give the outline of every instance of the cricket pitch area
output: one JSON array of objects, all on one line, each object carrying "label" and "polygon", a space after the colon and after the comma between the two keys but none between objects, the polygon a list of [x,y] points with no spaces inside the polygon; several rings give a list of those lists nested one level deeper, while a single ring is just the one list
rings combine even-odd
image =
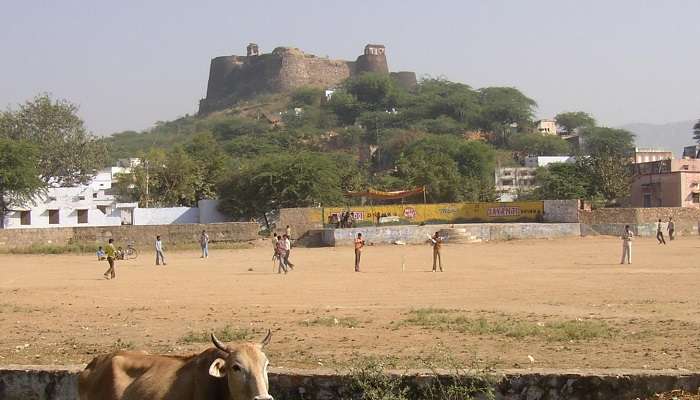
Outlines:
[{"label": "cricket pitch area", "polygon": [[122,348],[177,354],[198,352],[209,346],[208,332],[216,332],[223,340],[260,339],[269,327],[274,337],[266,351],[274,368],[339,368],[356,356],[392,356],[402,368],[418,368],[425,359],[440,365],[445,353],[466,364],[476,362],[499,369],[524,368],[551,368],[700,369],[700,263],[697,259],[699,238],[685,237],[660,247],[653,238],[638,238],[633,242],[633,265],[620,265],[621,240],[610,236],[548,240],[532,240],[444,245],[442,253],[445,273],[431,273],[432,253],[430,246],[368,246],[363,253],[361,273],[353,273],[353,248],[293,248],[291,259],[297,267],[286,276],[274,273],[269,241],[246,249],[211,250],[210,258],[203,261],[195,251],[166,252],[167,267],[155,267],[155,256],[145,248],[137,260],[117,262],[117,279],[103,280],[106,262],[98,262],[93,255],[0,255],[0,364],[83,364],[99,354]]}]

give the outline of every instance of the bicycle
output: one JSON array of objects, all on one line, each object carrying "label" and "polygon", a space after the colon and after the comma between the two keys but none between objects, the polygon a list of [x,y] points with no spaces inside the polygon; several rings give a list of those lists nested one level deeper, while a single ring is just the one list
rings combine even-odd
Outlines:
[{"label": "bicycle", "polygon": [[127,259],[136,259],[138,255],[138,251],[133,245],[133,241],[127,243],[127,245],[126,249],[124,253],[124,258]]}]

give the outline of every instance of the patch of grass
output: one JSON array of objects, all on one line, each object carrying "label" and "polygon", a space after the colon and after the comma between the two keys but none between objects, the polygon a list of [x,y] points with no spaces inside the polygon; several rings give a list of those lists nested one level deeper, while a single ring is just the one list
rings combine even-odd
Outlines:
[{"label": "patch of grass", "polygon": [[143,306],[139,307],[131,307],[127,308],[127,311],[130,312],[143,311],[147,311],[151,310],[151,307],[146,306]]},{"label": "patch of grass", "polygon": [[14,304],[6,303],[0,303],[0,313],[29,313],[42,311],[42,309],[37,307],[32,307]]},{"label": "patch of grass", "polygon": [[[248,249],[256,247],[252,242],[225,242],[209,242],[209,250],[226,249]],[[197,250],[201,250],[199,243],[193,242],[186,243],[165,243],[165,246],[167,246],[167,251],[176,251]],[[136,247],[138,248],[138,244]]]},{"label": "patch of grass", "polygon": [[118,338],[112,346],[115,350],[130,350],[134,348],[135,346],[133,342],[129,341],[124,341],[120,338]]},{"label": "patch of grass", "polygon": [[437,309],[418,309],[410,312],[408,317],[401,322],[402,325],[409,325],[418,326],[429,329],[447,330],[479,335],[495,335],[515,338],[538,337],[553,341],[588,340],[599,338],[608,338],[614,336],[615,330],[602,321],[586,320],[582,319],[544,323],[545,322],[536,323],[528,321],[519,321],[507,316],[501,316],[490,319],[483,317],[474,318],[459,314],[455,311]]},{"label": "patch of grass", "polygon": [[409,389],[404,383],[400,376],[387,373],[386,369],[396,369],[396,363],[394,359],[388,358],[381,359],[372,357],[364,357],[353,360],[349,369],[350,385],[350,390],[362,400],[409,400]]},{"label": "patch of grass", "polygon": [[234,328],[228,325],[218,330],[209,330],[197,332],[191,331],[179,339],[179,342],[188,344],[193,343],[206,343],[211,342],[211,331],[215,334],[218,339],[224,342],[228,342],[248,340],[251,336],[250,330],[244,328],[242,329]]},{"label": "patch of grass", "polygon": [[449,370],[440,372],[433,363],[426,361],[422,364],[423,368],[430,371],[426,380],[417,385],[411,377],[405,374],[401,375],[391,371],[396,369],[397,363],[395,358],[360,357],[353,360],[349,369],[350,389],[354,398],[365,400],[407,400],[411,399],[432,400],[458,400],[483,399],[490,400],[495,399],[494,384],[493,378],[487,375],[484,370],[472,368],[464,368],[449,354],[440,357],[443,365],[449,365]]},{"label": "patch of grass", "polygon": [[72,243],[65,245],[43,244],[36,244],[36,243],[29,246],[9,249],[0,249],[0,253],[5,254],[65,254],[69,253],[76,254],[83,254],[96,252],[98,245],[85,243]]},{"label": "patch of grass", "polygon": [[308,319],[301,322],[301,324],[308,327],[312,326],[335,327],[352,328],[356,328],[360,326],[359,322],[355,318],[349,317],[343,317],[326,316],[322,317],[317,317],[313,319]]}]

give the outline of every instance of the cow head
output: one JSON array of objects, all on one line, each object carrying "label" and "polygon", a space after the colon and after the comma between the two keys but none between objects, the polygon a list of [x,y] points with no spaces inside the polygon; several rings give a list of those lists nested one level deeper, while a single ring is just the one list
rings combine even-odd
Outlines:
[{"label": "cow head", "polygon": [[271,331],[268,330],[267,336],[259,343],[244,343],[230,346],[223,344],[213,333],[211,336],[213,344],[226,354],[226,358],[218,358],[214,360],[209,369],[209,375],[218,378],[227,378],[229,389],[233,400],[275,400],[268,393],[269,386],[267,373],[268,359],[262,351],[263,347],[269,343],[271,338]]}]

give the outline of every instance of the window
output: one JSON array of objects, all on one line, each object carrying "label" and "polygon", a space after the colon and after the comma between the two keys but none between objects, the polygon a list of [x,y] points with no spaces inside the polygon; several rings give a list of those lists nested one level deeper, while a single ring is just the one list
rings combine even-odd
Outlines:
[{"label": "window", "polygon": [[85,196],[79,196],[78,199],[81,200],[85,200]]},{"label": "window", "polygon": [[692,202],[695,203],[700,203],[700,193],[693,193],[692,196]]},{"label": "window", "polygon": [[20,215],[20,219],[21,225],[31,225],[31,211],[21,211]]},{"label": "window", "polygon": [[60,222],[59,214],[59,210],[48,210],[49,214],[49,224],[59,224]]},{"label": "window", "polygon": [[97,208],[99,210],[104,214],[107,214],[107,206],[102,205],[98,205]]},{"label": "window", "polygon": [[98,193],[96,191],[95,194],[94,192],[92,196],[94,200],[95,199],[98,197]]},{"label": "window", "polygon": [[88,223],[88,210],[86,209],[78,209],[77,212],[78,223],[80,224],[84,224]]},{"label": "window", "polygon": [[513,181],[512,179],[508,179],[506,180],[502,180],[502,185],[505,186],[509,186],[513,185]]}]

